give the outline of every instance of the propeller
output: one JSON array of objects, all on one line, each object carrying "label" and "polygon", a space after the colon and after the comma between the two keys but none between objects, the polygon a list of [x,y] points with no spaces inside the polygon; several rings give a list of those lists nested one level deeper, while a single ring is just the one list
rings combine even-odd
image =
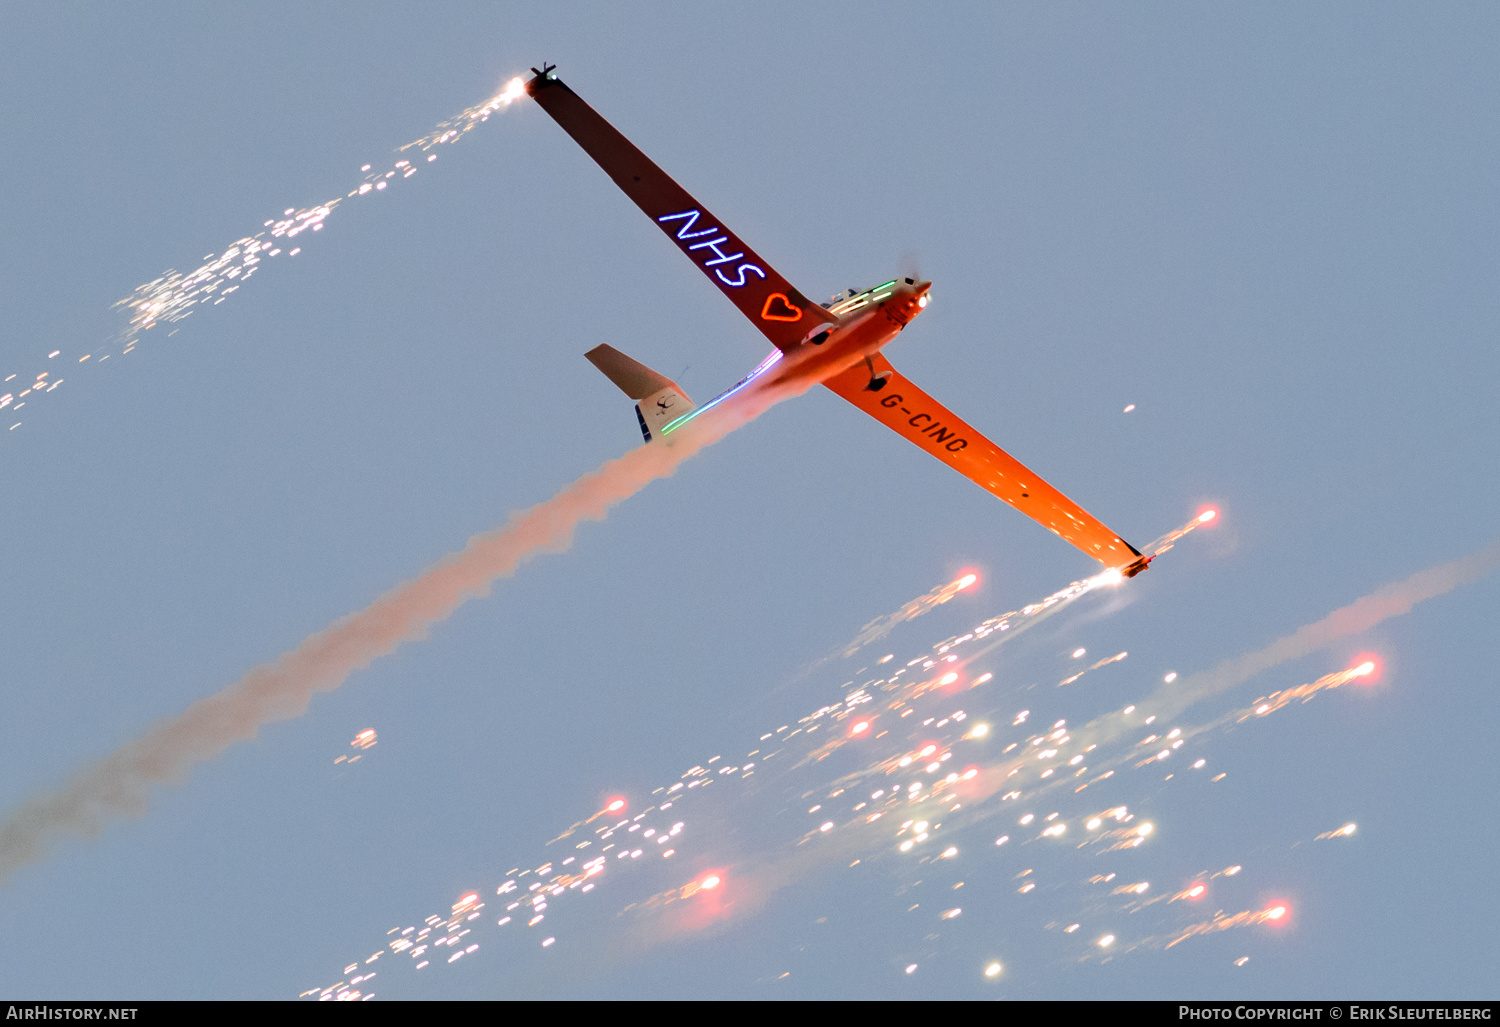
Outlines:
[{"label": "propeller", "polygon": [[908,251],[903,252],[898,263],[898,276],[902,278],[911,278],[919,282],[925,280],[920,269],[920,259],[914,251]]}]

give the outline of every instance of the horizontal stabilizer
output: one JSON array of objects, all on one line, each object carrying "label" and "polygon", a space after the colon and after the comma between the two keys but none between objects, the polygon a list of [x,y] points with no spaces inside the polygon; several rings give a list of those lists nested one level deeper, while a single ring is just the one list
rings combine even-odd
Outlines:
[{"label": "horizontal stabilizer", "polygon": [[639,401],[666,387],[675,387],[675,383],[617,350],[607,344],[602,344],[584,354],[589,360],[631,399]]},{"label": "horizontal stabilizer", "polygon": [[638,401],[636,408],[638,423],[645,441],[650,442],[666,424],[691,412],[696,407],[676,383],[606,344],[602,344],[584,354],[590,361],[630,398]]}]

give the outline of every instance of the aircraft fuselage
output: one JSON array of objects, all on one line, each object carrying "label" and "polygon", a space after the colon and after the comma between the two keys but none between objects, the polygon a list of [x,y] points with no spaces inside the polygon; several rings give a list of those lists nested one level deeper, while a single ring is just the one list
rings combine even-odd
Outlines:
[{"label": "aircraft fuselage", "polygon": [[850,289],[823,306],[810,300],[559,79],[548,64],[524,85],[527,92],[599,165],[609,177],[776,349],[740,383],[710,402],[668,421],[672,411],[692,406],[677,384],[602,343],[585,355],[634,401],[639,426],[648,445],[722,404],[751,414],[774,398],[773,388],[783,395],[821,385],[1101,563],[1127,576],[1143,569],[1149,561],[1104,524],[898,372],[880,351],[926,306],[929,283],[905,277],[860,293]]},{"label": "aircraft fuselage", "polygon": [[[665,426],[664,435],[734,398],[747,403],[764,390],[788,387],[808,387],[825,382],[870,358],[895,338],[906,325],[926,307],[931,282],[908,279],[889,282],[863,293],[858,293],[829,309],[840,320],[822,325],[798,345],[785,352],[776,350],[743,380],[695,410]],[[878,390],[885,382],[872,371],[871,388]]]}]

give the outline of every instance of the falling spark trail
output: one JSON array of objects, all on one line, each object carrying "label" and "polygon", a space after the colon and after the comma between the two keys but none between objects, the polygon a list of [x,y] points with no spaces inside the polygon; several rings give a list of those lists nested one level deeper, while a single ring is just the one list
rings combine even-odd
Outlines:
[{"label": "falling spark trail", "polygon": [[[1124,764],[1165,760],[1201,728],[1151,724],[1164,718],[1132,705],[1074,729],[1064,720],[1026,728],[1028,710],[1016,714],[1009,727],[1016,740],[988,760],[974,743],[1004,742],[996,728],[952,707],[970,690],[998,680],[991,672],[967,681],[957,651],[993,647],[992,633],[1009,637],[1112,578],[1106,573],[934,645],[892,675],[867,681],[807,715],[762,734],[743,757],[715,755],[650,793],[655,804],[631,814],[622,795],[546,844],[570,840],[539,867],[511,870],[495,892],[506,906],[495,925],[514,947],[569,943],[573,959],[550,970],[553,983],[572,981],[581,963],[628,959],[673,939],[719,934],[765,906],[777,892],[835,867],[855,868],[898,859],[922,877],[935,877],[938,860],[956,870],[975,854],[1036,844],[1062,860],[1076,853],[1114,861],[1153,843],[1162,832],[1111,796],[1109,809],[1078,809],[1074,797],[1096,782],[1128,780]],[[1085,882],[1127,915],[1154,907],[1164,932],[1133,939],[1111,923],[1078,938],[1112,958],[1242,926],[1287,922],[1288,907],[1277,905],[1168,926],[1214,887],[1245,869],[1237,863],[1215,873],[1198,872],[1191,886],[1155,887],[1135,873],[1097,873]],[[1208,675],[1280,655],[1282,660],[1399,613],[1500,566],[1500,545],[1392,584],[1259,652],[1227,661]],[[406,955],[413,971],[454,961],[471,950],[452,951],[474,913],[456,912],[390,931],[389,953]],[[578,932],[565,940],[548,907],[591,892],[614,907],[618,929]],[[731,815],[740,817],[747,846],[735,847],[696,828],[697,817]],[[1373,673],[1370,661],[1284,693],[1302,699]],[[1037,904],[1056,865],[1016,874],[1018,901]],[[362,975],[307,994],[329,999],[361,998]],[[918,918],[953,919],[960,910],[948,902],[911,904]],[[969,832],[997,815],[1018,816],[999,839],[987,828],[983,842]],[[705,793],[719,781],[745,780],[758,774],[752,790],[726,792],[719,784],[705,809]],[[1207,727],[1225,726],[1248,711],[1240,707]],[[1355,826],[1348,824],[1319,838],[1349,837]],[[655,842],[658,871],[642,873]],[[1122,741],[1124,753],[1105,751],[1105,743]],[[801,794],[792,807],[776,796]],[[1088,898],[1086,908],[1100,912],[1099,899]],[[1040,802],[1055,793],[1053,813]],[[756,801],[770,816],[755,818]]]},{"label": "falling spark trail", "polygon": [[[1414,605],[1480,579],[1500,566],[1500,544],[1494,544],[1462,558],[1430,568],[1388,585],[1262,649],[1224,662],[1207,672],[1185,678],[1180,688],[1164,687],[1140,706],[1161,712],[1154,719],[1163,720],[1198,701],[1217,695],[1280,663],[1304,656],[1347,635],[1363,631],[1386,619],[1409,612]],[[830,836],[835,841],[817,849],[797,845],[743,858],[738,874],[742,887],[755,896],[746,908],[763,904],[773,893],[821,869],[847,861],[853,855],[869,855],[871,843],[886,838],[884,826],[860,816]],[[1025,756],[980,767],[965,799],[966,812],[949,816],[954,830],[986,820],[1004,808],[998,804],[1021,791],[1003,793],[1016,769],[1024,765]],[[993,632],[1006,622],[1014,625],[1007,636],[1048,615],[1112,579],[1107,572],[1061,589],[1043,601],[983,623]],[[1071,747],[1077,750],[1114,741],[1134,728],[1112,713],[1071,732]],[[1286,912],[1270,909],[1225,916],[1184,929],[1168,947],[1195,935],[1280,919]],[[1128,825],[1094,838],[1106,852],[1137,848],[1151,831],[1150,824]],[[824,788],[851,789],[869,779],[884,780],[899,765],[894,756],[825,783]],[[871,698],[862,688],[848,694],[841,708],[827,707],[804,719],[809,722],[825,714],[841,718],[853,716]],[[940,779],[920,794],[928,802],[940,800],[966,781],[945,782]],[[927,690],[927,683],[918,680],[895,693],[910,701]],[[848,742],[842,737],[814,751],[797,766],[815,763],[817,755]],[[1361,666],[1325,678],[1351,680],[1369,673]],[[996,640],[963,658],[967,664],[1000,643]],[[920,760],[907,759],[901,766],[919,767]],[[919,801],[915,791],[904,802]],[[1228,876],[1240,871],[1237,865],[1226,872]],[[984,636],[976,631],[974,643]]]},{"label": "falling spark trail", "polygon": [[1279,921],[1286,916],[1287,910],[1285,906],[1278,905],[1268,909],[1244,911],[1230,916],[1219,915],[1209,921],[1189,926],[1177,937],[1166,945],[1168,949],[1194,936],[1219,932],[1239,927]]},{"label": "falling spark trail", "polygon": [[1113,656],[1102,659],[1090,666],[1059,682],[1059,687],[1065,686],[1074,682],[1089,672],[1113,663],[1121,661],[1127,658],[1129,652],[1121,652]]},{"label": "falling spark trail", "polygon": [[1242,721],[1258,716],[1264,716],[1283,708],[1298,698],[1307,703],[1318,692],[1337,688],[1344,684],[1367,676],[1373,672],[1374,664],[1367,662],[1349,669],[1325,675],[1310,683],[1293,688],[1274,692],[1269,696],[1258,699],[1252,708],[1239,714],[1236,719]]},{"label": "falling spark trail", "polygon": [[[272,257],[295,257],[312,234],[320,232],[341,203],[355,197],[378,196],[390,186],[415,175],[420,167],[409,159],[401,159],[388,169],[363,165],[363,181],[345,196],[305,208],[286,207],[280,216],[265,221],[261,232],[235,240],[222,253],[205,255],[203,264],[187,274],[172,270],[136,289],[113,306],[127,310],[128,322],[113,343],[121,357],[134,351],[142,334],[151,328],[183,320],[198,308],[220,304],[250,280]],[[436,160],[435,146],[457,143],[464,135],[525,95],[522,80],[516,77],[493,97],[454,116],[423,137],[399,148],[398,153],[414,150],[427,155],[422,165]],[[49,393],[64,382],[51,369],[8,389],[4,384],[20,376],[16,372],[0,380],[0,409],[20,410],[27,395]],[[81,365],[100,355],[89,367],[97,367],[112,356],[101,346],[73,361]],[[45,359],[56,359],[63,351],[54,348]],[[21,427],[18,420],[9,430]]]},{"label": "falling spark trail", "polygon": [[179,780],[192,765],[213,759],[237,742],[253,737],[262,725],[302,715],[315,692],[339,688],[351,674],[425,634],[470,599],[487,595],[496,579],[512,575],[521,564],[537,554],[565,552],[580,522],[605,519],[609,509],[659,478],[671,475],[682,462],[780,401],[808,388],[803,385],[757,395],[754,400],[697,420],[667,440],[639,447],[577,480],[550,499],[513,516],[506,525],[472,537],[465,548],[312,636],[274,661],[255,668],[231,686],[201,700],[82,771],[62,790],[30,798],[0,824],[0,886],[7,885],[17,870],[43,858],[51,842],[61,835],[92,837],[111,815],[142,814],[147,807],[149,786]]},{"label": "falling spark trail", "polygon": [[864,625],[852,640],[841,649],[841,655],[846,658],[852,656],[866,645],[884,638],[898,625],[917,618],[954,598],[958,593],[973,585],[978,578],[972,574],[965,574],[954,581],[937,587],[925,594],[909,601],[895,612],[879,617]]},{"label": "falling spark trail", "polygon": [[[129,325],[121,340],[127,352],[137,343],[140,333],[157,325],[178,321],[192,313],[196,305],[220,302],[251,277],[263,261],[283,254],[294,257],[301,249],[293,244],[299,235],[320,231],[342,200],[383,190],[400,175],[403,180],[418,171],[409,160],[402,160],[389,170],[370,170],[372,165],[364,165],[365,181],[346,196],[300,210],[288,207],[281,217],[265,221],[265,231],[235,241],[223,254],[206,258],[208,262],[186,275],[173,271],[136,289],[133,294],[114,305],[131,311]],[[439,125],[433,132],[400,148],[399,153],[415,148],[425,152],[438,145],[452,142],[525,94],[520,78],[512,80],[499,94]]]},{"label": "falling spark trail", "polygon": [[[1016,636],[1065,608],[1073,602],[1097,588],[1122,584],[1125,579],[1118,570],[1108,569],[1088,578],[1073,582],[1037,603],[989,618],[975,629],[974,638],[994,635],[992,642],[965,658],[970,662],[1002,645],[1007,639]],[[850,657],[866,645],[883,638],[902,623],[917,618],[948,601],[977,580],[975,576],[967,574],[908,602],[896,611],[867,623],[846,646],[806,667],[793,681],[800,680],[827,661],[838,656]],[[1153,541],[1145,550],[1153,556],[1167,552],[1179,539],[1217,519],[1217,511],[1206,510],[1181,526]],[[1125,653],[1087,669],[1095,669],[1125,656]],[[1067,684],[1081,674],[1062,683]]]},{"label": "falling spark trail", "polygon": [[1342,638],[1368,630],[1386,619],[1407,613],[1418,603],[1445,594],[1459,586],[1477,581],[1500,567],[1500,543],[1495,543],[1464,557],[1417,572],[1403,580],[1392,583],[1259,650],[1226,661],[1203,673],[1191,675],[1174,684],[1158,688],[1153,696],[1139,704],[1166,719],[1204,699],[1216,695],[1278,665],[1309,654]]},{"label": "falling spark trail", "polygon": [[1209,524],[1216,520],[1219,513],[1215,510],[1210,509],[1204,511],[1180,527],[1164,535],[1150,543],[1145,550],[1152,556],[1158,556],[1168,551],[1182,538],[1199,528]]},{"label": "falling spark trail", "polygon": [[1079,598],[1101,587],[1121,585],[1124,579],[1118,570],[1107,570],[1088,578],[1073,582],[1037,603],[1029,604],[1019,609],[989,618],[977,626],[973,634],[976,641],[988,637],[992,639],[987,644],[965,656],[965,663],[971,663],[1024,632],[1066,608]]}]

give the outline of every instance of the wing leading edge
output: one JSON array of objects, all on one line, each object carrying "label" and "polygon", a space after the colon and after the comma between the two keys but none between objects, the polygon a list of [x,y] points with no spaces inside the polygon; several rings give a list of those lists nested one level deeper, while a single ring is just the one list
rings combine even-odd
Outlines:
[{"label": "wing leading edge", "polygon": [[[824,382],[829,389],[1111,569],[1116,568],[1131,576],[1146,566],[1141,554],[1086,511],[899,374],[883,356],[876,353],[868,364],[862,363]],[[877,390],[869,387],[875,381],[884,381]]]},{"label": "wing leading edge", "polygon": [[779,350],[786,351],[796,346],[817,327],[838,320],[804,296],[592,108],[547,68],[525,85],[528,93],[596,162],[631,200],[658,225],[721,291]]}]

